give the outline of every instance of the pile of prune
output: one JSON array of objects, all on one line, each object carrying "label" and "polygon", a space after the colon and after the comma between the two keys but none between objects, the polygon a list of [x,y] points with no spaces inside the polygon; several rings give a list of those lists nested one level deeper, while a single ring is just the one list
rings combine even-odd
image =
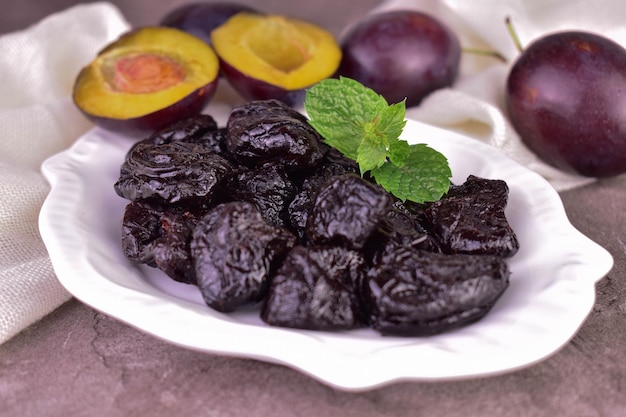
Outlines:
[{"label": "pile of prune", "polygon": [[509,191],[506,182],[469,176],[464,184],[452,184],[448,193],[435,203],[420,204],[398,200],[369,178],[360,174],[357,164],[327,145],[302,114],[275,100],[255,101],[234,108],[225,127],[218,127],[211,115],[200,115],[176,123],[134,144],[127,154],[114,187],[117,194],[129,201],[123,217],[122,246],[127,258],[159,269],[176,281],[197,286],[209,308],[229,313],[245,306],[258,305],[261,319],[269,325],[316,330],[347,330],[369,326],[386,335],[410,336],[436,334],[483,318],[508,286],[510,273],[506,259],[514,255],[520,245],[504,214]]}]

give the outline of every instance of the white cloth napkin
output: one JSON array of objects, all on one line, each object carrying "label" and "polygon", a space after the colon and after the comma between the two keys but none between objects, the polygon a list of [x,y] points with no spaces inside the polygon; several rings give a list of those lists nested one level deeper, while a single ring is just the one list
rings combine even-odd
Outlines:
[{"label": "white cloth napkin", "polygon": [[[56,279],[37,228],[38,214],[49,188],[40,171],[41,161],[69,146],[92,126],[76,109],[71,100],[71,90],[78,71],[94,57],[97,51],[130,27],[117,8],[109,3],[93,3],[74,7],[51,16],[30,28],[0,37],[0,127],[2,134],[0,149],[0,344],[71,298]],[[513,158],[543,175],[559,190],[575,187],[591,180],[562,173],[547,166],[525,149],[504,116],[502,105],[502,95],[507,72],[517,53],[504,24],[504,16],[511,15],[522,42],[526,43],[546,32],[563,29],[584,29],[603,33],[626,46],[626,13],[619,0],[604,0],[591,6],[588,0],[388,0],[373,12],[397,8],[415,8],[431,13],[450,25],[459,35],[464,47],[496,50],[509,59],[509,64],[465,54],[459,79],[453,87],[432,94],[418,107],[409,110],[408,117],[464,133],[499,148]],[[216,96],[206,111],[222,121],[232,105],[239,101],[226,86]]]},{"label": "white cloth napkin", "polygon": [[513,159],[544,176],[557,190],[561,191],[589,183],[592,179],[567,174],[544,163],[525,147],[505,116],[504,107],[504,89],[508,73],[519,53],[505,24],[505,18],[509,16],[523,45],[527,45],[535,39],[547,33],[565,30],[583,30],[599,33],[626,46],[626,9],[621,0],[603,0],[592,4],[586,0],[388,0],[372,13],[396,9],[414,9],[423,11],[440,19],[458,34],[463,48],[468,48],[497,51],[507,59],[507,63],[469,53],[463,53],[460,75],[457,81],[451,88],[438,91],[426,98],[419,107],[409,109],[407,114],[409,118],[463,133],[498,148]]},{"label": "white cloth napkin", "polygon": [[100,48],[130,26],[115,7],[106,3],[94,3],[89,5],[81,5],[48,17],[32,27],[0,37],[0,127],[2,134],[0,147],[0,344],[21,330],[50,312],[70,297],[55,276],[37,227],[40,207],[48,192],[49,186],[40,173],[40,164],[48,157],[68,147],[78,137],[92,127],[73,105],[70,95],[77,72],[93,58]]}]

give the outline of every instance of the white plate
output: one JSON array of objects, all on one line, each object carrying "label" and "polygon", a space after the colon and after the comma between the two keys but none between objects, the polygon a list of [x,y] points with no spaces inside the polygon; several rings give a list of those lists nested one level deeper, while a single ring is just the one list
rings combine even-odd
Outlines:
[{"label": "white plate", "polygon": [[174,344],[207,352],[251,358],[287,365],[334,387],[345,390],[364,390],[400,380],[444,380],[490,375],[524,367],[546,358],[567,343],[588,315],[595,301],[595,282],[605,276],[613,266],[613,260],[608,252],[581,234],[569,223],[558,195],[544,179],[509,159],[493,148],[457,134],[409,120],[402,136],[409,141],[429,144],[448,157],[456,183],[463,182],[469,174],[507,181],[511,191],[506,214],[519,238],[521,249],[510,261],[512,274],[509,288],[487,316],[475,324],[441,335],[417,338],[384,337],[369,329],[336,333],[292,330],[264,325],[254,310],[228,315],[213,311],[204,304],[196,287],[174,282],[157,270],[133,264],[125,258],[120,247],[121,218],[126,201],[116,196],[113,186],[130,142],[124,137],[96,128],[77,141],[72,148],[45,161],[41,169],[53,187],[40,213],[40,230],[59,280],[76,298],[100,311]]}]

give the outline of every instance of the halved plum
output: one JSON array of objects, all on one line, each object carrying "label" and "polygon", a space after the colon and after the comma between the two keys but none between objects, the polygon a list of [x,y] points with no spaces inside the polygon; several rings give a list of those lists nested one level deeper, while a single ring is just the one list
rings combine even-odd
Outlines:
[{"label": "halved plum", "polygon": [[338,67],[341,59],[341,50],[333,35],[321,27],[299,19],[277,15],[241,12],[235,15],[213,31],[211,35],[212,44],[219,58],[223,75],[240,95],[247,100],[258,100],[277,99],[291,106],[297,106],[303,103],[305,89],[334,74]]},{"label": "halved plum", "polygon": [[210,35],[213,30],[222,24],[234,15],[242,11],[251,12],[256,12],[256,10],[249,6],[241,4],[229,2],[194,2],[181,5],[175,8],[165,15],[160,21],[160,25],[180,29],[200,38],[210,45],[211,45]]},{"label": "halved plum", "polygon": [[201,113],[212,97],[217,87],[219,71],[219,61],[213,49],[200,39],[181,30],[165,27],[143,27],[129,31],[100,51],[93,61],[81,70],[76,79],[73,91],[73,101],[84,115],[97,125],[130,136],[142,136],[182,119]]}]

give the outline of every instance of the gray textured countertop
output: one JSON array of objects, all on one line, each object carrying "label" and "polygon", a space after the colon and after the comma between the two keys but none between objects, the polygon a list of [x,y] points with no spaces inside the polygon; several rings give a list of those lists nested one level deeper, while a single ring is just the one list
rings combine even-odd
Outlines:
[{"label": "gray textured countertop", "polygon": [[[250,359],[224,357],[184,349],[159,340],[96,311],[74,299],[0,346],[0,416],[174,416],[360,416],[541,416],[614,417],[626,415],[626,298],[626,179],[625,175],[561,193],[568,216],[575,227],[608,250],[615,259],[614,269],[596,285],[597,299],[593,310],[574,338],[556,354],[535,365],[499,376],[448,382],[407,382],[359,393],[337,391],[289,368]],[[250,2],[265,10],[304,16],[311,20],[321,22],[335,32],[377,3],[373,0],[354,2],[284,2],[266,1]],[[26,1],[6,10],[0,21],[0,32],[18,29],[70,4],[69,0],[44,2]],[[132,23],[141,24],[153,22],[174,5],[175,1],[132,0],[120,3],[120,8]]]}]

